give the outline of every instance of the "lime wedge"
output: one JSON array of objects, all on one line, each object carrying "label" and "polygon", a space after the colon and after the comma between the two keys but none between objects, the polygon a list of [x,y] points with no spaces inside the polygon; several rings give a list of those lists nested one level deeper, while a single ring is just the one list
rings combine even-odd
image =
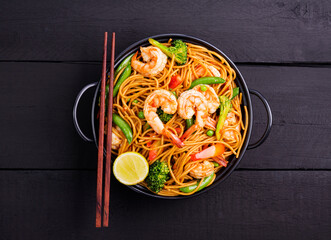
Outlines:
[{"label": "lime wedge", "polygon": [[113,167],[113,173],[117,180],[123,184],[128,185],[134,185],[138,183],[143,181],[147,176],[149,171],[149,165],[145,157],[138,153],[134,152],[127,152],[118,156],[115,161]]}]

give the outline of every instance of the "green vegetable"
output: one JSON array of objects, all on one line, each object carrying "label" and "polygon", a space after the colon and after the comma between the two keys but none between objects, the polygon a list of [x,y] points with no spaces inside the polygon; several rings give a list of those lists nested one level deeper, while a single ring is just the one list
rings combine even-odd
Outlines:
[{"label": "green vegetable", "polygon": [[131,59],[134,54],[134,53],[130,55],[122,61],[115,71],[114,74],[115,78],[119,72],[124,68],[125,68],[131,63]]},{"label": "green vegetable", "polygon": [[192,82],[190,88],[191,89],[196,86],[202,84],[216,84],[225,83],[225,80],[219,77],[203,77],[198,79],[197,79]]},{"label": "green vegetable", "polygon": [[139,111],[138,113],[138,117],[141,119],[144,119],[145,118],[144,113],[143,111]]},{"label": "green vegetable", "polygon": [[212,162],[214,166],[215,167],[219,167],[219,163],[215,162]]},{"label": "green vegetable", "polygon": [[178,98],[176,92],[175,91],[171,91],[172,94],[177,98]]},{"label": "green vegetable", "polygon": [[163,45],[159,42],[155,40],[150,38],[149,40],[150,44],[161,49],[161,51],[165,53],[169,58],[175,57],[175,61],[179,64],[181,65],[186,63],[187,61],[187,45],[181,40],[176,40],[172,42],[172,46],[168,47],[167,47]]},{"label": "green vegetable", "polygon": [[127,66],[117,81],[115,86],[114,87],[113,93],[113,97],[116,97],[118,92],[121,85],[131,74],[131,65],[127,65]]},{"label": "green vegetable", "polygon": [[167,164],[168,163],[158,161],[157,159],[149,168],[149,173],[146,179],[145,180],[147,184],[148,188],[154,192],[158,193],[159,191],[163,189],[164,185],[165,182],[170,178],[169,173],[170,172],[168,167]]},{"label": "green vegetable", "polygon": [[221,136],[221,132],[225,121],[228,113],[230,111],[231,107],[231,101],[225,96],[221,96],[220,99],[221,104],[220,105],[220,114],[216,128],[216,136],[217,140],[220,140]]},{"label": "green vegetable", "polygon": [[[213,179],[214,173],[211,174],[211,175],[203,179],[201,184],[198,190],[196,191],[199,191],[206,187],[211,181]],[[185,193],[189,193],[195,190],[198,186],[201,180],[199,181],[195,184],[190,186],[180,188],[181,191]]]},{"label": "green vegetable", "polygon": [[132,100],[134,101],[132,102],[137,104],[138,102],[138,100],[134,99],[136,100]]},{"label": "green vegetable", "polygon": [[200,89],[203,93],[204,92],[207,90],[207,87],[204,85],[200,85]]},{"label": "green vegetable", "polygon": [[191,127],[194,123],[194,119],[192,118],[190,119],[186,119],[186,127],[187,129]]},{"label": "green vegetable", "polygon": [[113,123],[119,127],[127,139],[130,145],[133,139],[133,135],[132,130],[129,124],[123,119],[118,115],[114,113],[113,114],[112,119]]},{"label": "green vegetable", "polygon": [[128,102],[132,99],[130,98],[128,98],[127,101]]},{"label": "green vegetable", "polygon": [[205,133],[209,136],[212,137],[214,135],[214,131],[213,130],[209,130]]},{"label": "green vegetable", "polygon": [[239,93],[239,87],[237,87],[233,89],[233,92],[231,100],[235,98]]},{"label": "green vegetable", "polygon": [[161,108],[158,108],[156,113],[157,113],[160,119],[163,123],[167,123],[173,116],[173,114],[169,114],[165,113],[164,112]]}]

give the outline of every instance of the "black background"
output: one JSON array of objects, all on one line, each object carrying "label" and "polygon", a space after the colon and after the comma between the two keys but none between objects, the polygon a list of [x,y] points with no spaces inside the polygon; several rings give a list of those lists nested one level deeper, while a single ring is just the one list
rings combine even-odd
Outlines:
[{"label": "black background", "polygon": [[[188,1],[86,1],[23,1],[1,1],[0,8],[0,206],[0,239],[331,239],[331,127],[330,123],[331,79],[331,2],[327,1]],[[273,129],[265,144],[256,149],[247,151],[240,165],[227,180],[209,192],[191,199],[174,201],[154,199],[137,194],[113,179],[111,184],[110,227],[106,229],[95,229],[95,204],[97,151],[93,144],[83,142],[75,131],[72,121],[72,108],[75,97],[82,87],[99,79],[101,74],[103,31],[116,32],[116,54],[136,41],[152,35],[164,33],[181,33],[195,36],[208,41],[223,51],[237,64],[249,87],[261,91],[269,101],[274,115]],[[261,135],[266,125],[266,114],[262,104],[253,96],[254,118],[252,141]],[[90,111],[93,89],[85,95],[79,108],[79,118],[84,131],[90,135]]]}]

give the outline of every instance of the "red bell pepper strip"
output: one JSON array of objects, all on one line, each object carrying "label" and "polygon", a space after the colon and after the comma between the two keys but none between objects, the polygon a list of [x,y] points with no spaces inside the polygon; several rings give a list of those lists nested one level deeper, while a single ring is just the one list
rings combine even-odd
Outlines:
[{"label": "red bell pepper strip", "polygon": [[169,84],[169,88],[172,89],[176,88],[177,86],[183,82],[182,78],[178,75],[176,75],[172,76],[172,77]]}]

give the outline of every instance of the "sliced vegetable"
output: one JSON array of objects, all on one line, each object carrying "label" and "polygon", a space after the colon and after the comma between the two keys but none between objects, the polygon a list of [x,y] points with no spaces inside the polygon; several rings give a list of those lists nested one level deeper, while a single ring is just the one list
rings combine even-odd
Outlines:
[{"label": "sliced vegetable", "polygon": [[121,85],[131,74],[131,66],[129,63],[117,81],[114,87],[113,93],[113,97],[116,97],[118,93],[119,89]]},{"label": "sliced vegetable", "polygon": [[153,162],[154,158],[155,160],[161,150],[161,148],[156,148],[159,147],[161,144],[161,140],[157,140],[153,141],[153,142],[150,147],[152,149],[149,152],[149,156],[148,158],[151,162],[152,160]]},{"label": "sliced vegetable", "polygon": [[191,89],[196,86],[202,84],[218,84],[225,83],[225,80],[219,77],[203,77],[198,79],[197,79],[192,82],[190,88]]},{"label": "sliced vegetable", "polygon": [[143,111],[139,111],[138,113],[138,117],[141,119],[144,119],[145,118],[144,113]]},{"label": "sliced vegetable", "polygon": [[237,87],[233,89],[233,92],[231,100],[235,98],[239,93],[239,87]]},{"label": "sliced vegetable", "polygon": [[115,78],[119,72],[124,68],[125,68],[131,63],[131,59],[134,54],[134,53],[130,55],[122,61],[115,71],[114,74]]},{"label": "sliced vegetable", "polygon": [[222,129],[227,116],[231,108],[231,103],[229,99],[225,96],[221,96],[220,99],[221,104],[220,105],[220,115],[217,123],[216,130],[216,136],[217,140],[220,140],[221,136]]},{"label": "sliced vegetable", "polygon": [[113,119],[112,119],[114,124],[118,126],[120,128],[124,135],[127,139],[130,145],[133,139],[133,135],[132,130],[129,124],[122,118],[118,115],[114,113],[113,114]]},{"label": "sliced vegetable", "polygon": [[223,144],[219,143],[216,144],[211,146],[197,153],[191,155],[191,161],[201,160],[202,159],[206,159],[218,156],[224,153],[225,152],[225,148]]},{"label": "sliced vegetable", "polygon": [[178,127],[176,128],[175,129],[177,134],[179,135],[181,133],[181,129],[182,128]]},{"label": "sliced vegetable", "polygon": [[169,86],[170,89],[174,89],[175,88],[183,82],[183,80],[179,75],[176,75],[172,76],[172,77],[170,81]]},{"label": "sliced vegetable", "polygon": [[184,42],[180,40],[176,40],[172,42],[172,46],[168,47],[165,46],[159,42],[155,40],[150,38],[149,40],[150,44],[161,49],[161,51],[167,55],[168,57],[172,58],[174,57],[176,62],[181,65],[186,63],[187,59],[187,46]]},{"label": "sliced vegetable", "polygon": [[214,131],[213,130],[209,130],[205,133],[209,136],[212,137],[214,135]]},{"label": "sliced vegetable", "polygon": [[[206,177],[203,179],[201,184],[197,191],[197,192],[201,190],[207,186],[212,180],[214,176],[214,174],[213,172],[210,176]],[[181,191],[185,193],[189,193],[194,191],[198,186],[201,180],[199,180],[196,184],[189,186],[180,188]]]},{"label": "sliced vegetable", "polygon": [[136,100],[132,100],[134,101],[132,102],[137,104],[138,102],[138,100],[134,99]]}]

